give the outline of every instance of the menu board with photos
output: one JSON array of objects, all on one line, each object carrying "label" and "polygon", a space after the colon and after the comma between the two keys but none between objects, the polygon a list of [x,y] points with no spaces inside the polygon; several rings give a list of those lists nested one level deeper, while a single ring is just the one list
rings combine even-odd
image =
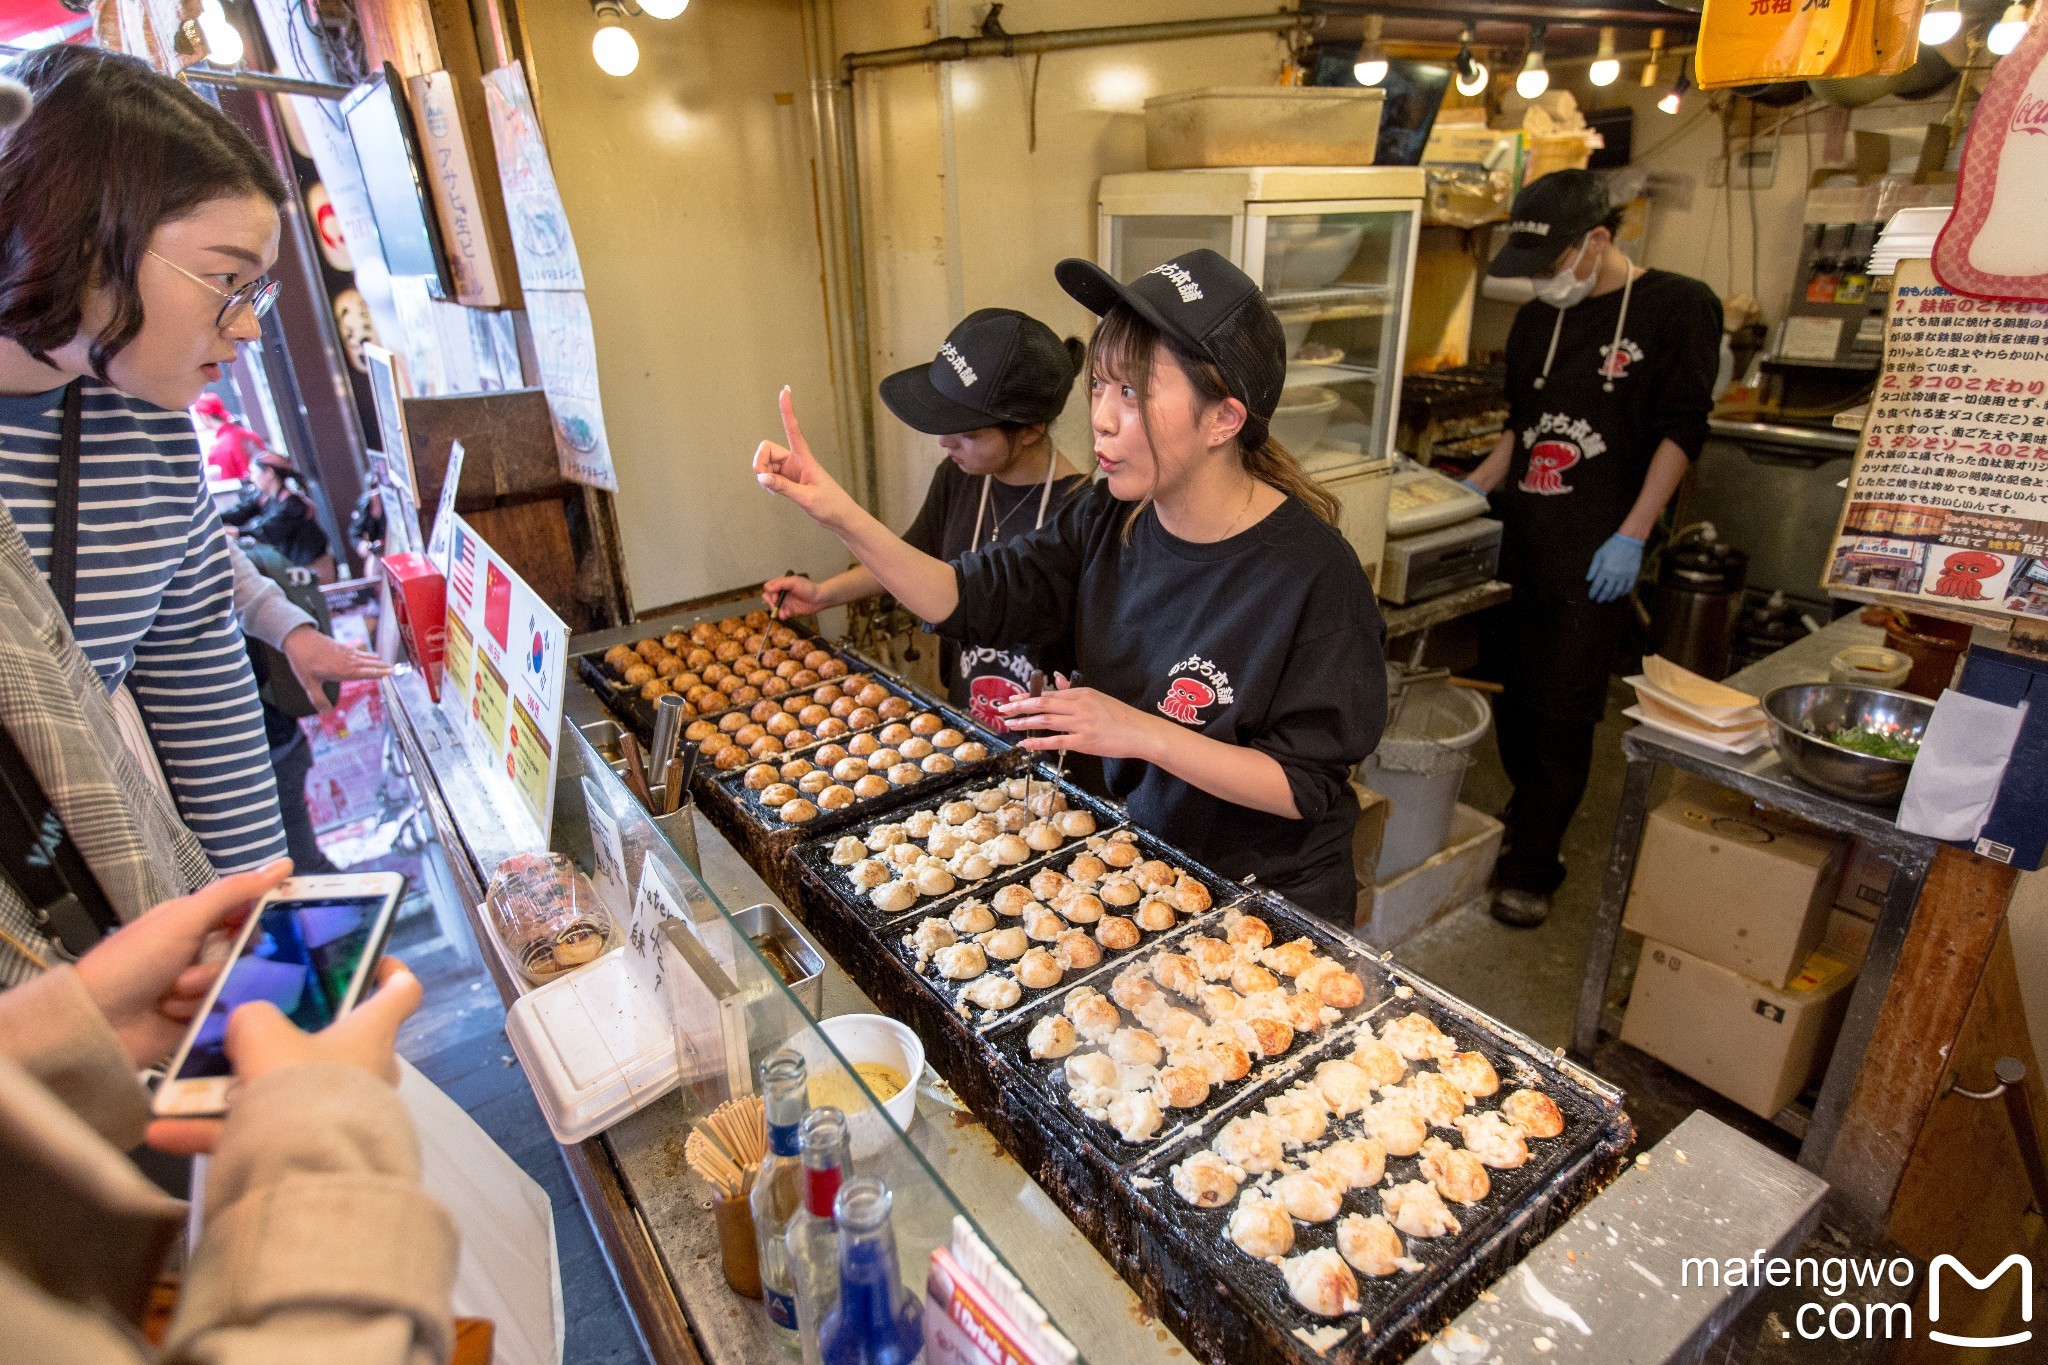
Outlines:
[{"label": "menu board with photos", "polygon": [[2002,301],[1961,296],[1938,284],[1926,260],[1908,260],[1898,267],[1888,314],[1884,360],[1849,484],[1849,492],[1822,586],[1920,599],[1938,605],[2048,621],[2048,303]]},{"label": "menu board with photos", "polygon": [[447,633],[443,701],[468,739],[481,743],[544,834],[551,829],[552,805],[560,752],[569,629],[462,518],[454,514],[447,564]]}]

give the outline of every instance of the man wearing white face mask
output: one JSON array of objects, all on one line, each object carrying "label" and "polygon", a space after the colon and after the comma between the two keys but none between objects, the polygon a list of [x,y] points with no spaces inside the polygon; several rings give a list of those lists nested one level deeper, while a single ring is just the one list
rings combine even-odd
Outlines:
[{"label": "man wearing white face mask", "polygon": [[1467,482],[1489,496],[1504,527],[1500,576],[1514,586],[1514,597],[1488,624],[1484,646],[1487,669],[1505,686],[1495,718],[1503,764],[1514,787],[1493,908],[1497,920],[1524,927],[1542,923],[1565,872],[1558,851],[1588,779],[1594,729],[1603,715],[1608,674],[1627,623],[1644,544],[1706,437],[1722,327],[1720,302],[1699,280],[1633,265],[1612,241],[1620,216],[1594,172],[1568,169],[1527,186],[1512,208],[1508,242],[1488,268],[1490,277],[1531,280],[1535,296],[1515,317],[1507,343],[1507,396],[1512,414],[1498,444]]}]

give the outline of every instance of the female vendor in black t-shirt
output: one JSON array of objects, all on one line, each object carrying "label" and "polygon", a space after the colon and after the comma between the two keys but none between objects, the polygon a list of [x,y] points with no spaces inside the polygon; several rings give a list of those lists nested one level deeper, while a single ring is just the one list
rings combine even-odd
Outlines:
[{"label": "female vendor in black t-shirt", "polygon": [[1024,746],[1100,755],[1109,787],[1138,822],[1227,877],[1251,876],[1334,923],[1353,923],[1356,891],[1351,852],[1358,807],[1348,781],[1351,769],[1374,749],[1386,719],[1382,626],[1366,575],[1335,526],[1336,504],[1267,433],[1286,374],[1280,324],[1251,280],[1215,252],[1197,249],[1122,285],[1088,261],[1064,260],[1055,272],[1065,290],[1103,318],[1090,345],[1091,420],[1102,479],[1068,503],[1046,527],[945,564],[906,544],[850,498],[809,455],[785,390],[781,398],[789,448],[765,441],[753,458],[758,480],[832,530],[901,602],[961,642],[1072,640],[1084,684],[1010,702],[1003,711],[1013,729],[1038,731]]},{"label": "female vendor in black t-shirt", "polygon": [[[1085,352],[1079,340],[1063,341],[1046,325],[1014,309],[976,310],[954,328],[931,363],[890,374],[878,387],[885,405],[910,428],[936,437],[947,458],[935,469],[923,506],[902,538],[917,549],[948,563],[976,549],[1044,526],[1087,481],[1053,446],[1048,426],[1063,410]],[[1034,674],[1070,666],[1068,651],[1055,645],[1031,647],[1004,641],[968,647],[948,638],[941,641],[941,674],[953,702],[997,734],[1007,730],[1000,706],[1026,693]],[[883,591],[875,575],[858,565],[818,584],[803,576],[784,576],[765,583],[763,593],[784,614],[810,614]]]}]

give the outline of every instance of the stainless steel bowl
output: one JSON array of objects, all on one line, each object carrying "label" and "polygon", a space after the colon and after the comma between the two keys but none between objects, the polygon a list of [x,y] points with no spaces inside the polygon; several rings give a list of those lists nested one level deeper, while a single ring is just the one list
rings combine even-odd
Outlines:
[{"label": "stainless steel bowl", "polygon": [[1824,732],[1866,726],[1920,739],[1935,706],[1930,700],[1903,692],[1851,684],[1815,683],[1780,686],[1763,696],[1761,706],[1772,727],[1772,739],[1782,762],[1798,778],[1824,791],[1862,803],[1885,804],[1899,799],[1906,785],[1913,761],[1862,754],[1833,744],[1819,737]]}]

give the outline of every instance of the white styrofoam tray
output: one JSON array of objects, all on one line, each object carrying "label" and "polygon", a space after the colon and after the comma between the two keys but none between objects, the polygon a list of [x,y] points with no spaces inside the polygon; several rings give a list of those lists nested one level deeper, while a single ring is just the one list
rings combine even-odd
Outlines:
[{"label": "white styrofoam tray", "polygon": [[675,1085],[677,1077],[674,1037],[663,1003],[637,980],[624,953],[614,950],[588,966],[522,995],[507,1009],[506,1033],[553,1133],[565,1145],[580,1142],[659,1098]]}]

